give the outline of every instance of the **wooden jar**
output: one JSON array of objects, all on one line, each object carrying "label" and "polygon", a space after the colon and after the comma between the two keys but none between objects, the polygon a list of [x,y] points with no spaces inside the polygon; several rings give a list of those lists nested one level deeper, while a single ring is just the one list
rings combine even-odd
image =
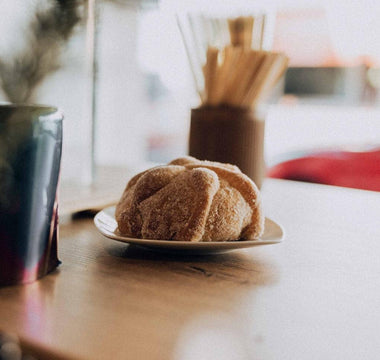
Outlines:
[{"label": "wooden jar", "polygon": [[193,156],[201,160],[208,160],[234,164],[238,166],[242,172],[249,176],[256,184],[260,189],[265,174],[264,157],[264,133],[265,123],[263,118],[258,116],[257,112],[249,108],[227,107],[201,107],[192,109],[191,114],[190,136],[189,143],[189,155]]}]

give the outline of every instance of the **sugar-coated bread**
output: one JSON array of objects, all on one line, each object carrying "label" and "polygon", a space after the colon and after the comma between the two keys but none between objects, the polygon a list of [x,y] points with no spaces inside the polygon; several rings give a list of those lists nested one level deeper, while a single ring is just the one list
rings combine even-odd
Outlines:
[{"label": "sugar-coated bread", "polygon": [[264,217],[262,212],[259,191],[254,183],[234,165],[207,161],[201,161],[191,157],[183,157],[172,161],[167,165],[153,168],[136,175],[129,181],[123,194],[116,208],[116,216],[119,232],[124,236],[150,239],[203,242],[208,241],[223,241],[257,239],[262,235],[264,228]]}]

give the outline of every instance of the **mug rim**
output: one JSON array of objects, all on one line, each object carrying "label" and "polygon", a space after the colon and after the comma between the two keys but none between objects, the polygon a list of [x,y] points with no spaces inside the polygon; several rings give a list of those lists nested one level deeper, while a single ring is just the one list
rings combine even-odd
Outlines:
[{"label": "mug rim", "polygon": [[62,119],[64,118],[63,113],[60,108],[57,107],[52,105],[39,104],[17,103],[0,102],[0,112],[2,109],[29,110],[31,111],[36,110],[41,110],[42,112],[39,116],[44,119],[50,119],[52,115],[53,116],[55,115]]},{"label": "mug rim", "polygon": [[51,109],[56,111],[59,109],[55,106],[43,104],[38,104],[30,103],[32,104],[24,103],[18,103],[4,102],[0,102],[0,108],[30,108],[35,109],[39,108],[44,109]]}]

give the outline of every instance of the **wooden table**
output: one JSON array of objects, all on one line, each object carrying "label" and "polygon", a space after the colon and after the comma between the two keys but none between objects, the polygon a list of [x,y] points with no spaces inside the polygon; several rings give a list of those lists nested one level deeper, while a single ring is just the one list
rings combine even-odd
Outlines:
[{"label": "wooden table", "polygon": [[59,256],[63,262],[58,271],[31,285],[0,288],[0,327],[19,335],[24,346],[42,359],[173,359],[177,360],[200,359],[346,359],[378,359],[380,352],[380,193],[279,180],[266,180],[263,191],[266,214],[284,226],[286,237],[281,244],[243,250],[215,256],[195,257],[170,256],[127,246],[102,237],[95,228],[91,218],[78,218],[61,226]]}]

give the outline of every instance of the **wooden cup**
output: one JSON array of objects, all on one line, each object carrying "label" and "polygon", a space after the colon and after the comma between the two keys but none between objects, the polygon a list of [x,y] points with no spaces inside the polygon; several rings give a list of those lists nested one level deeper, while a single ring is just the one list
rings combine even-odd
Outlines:
[{"label": "wooden cup", "polygon": [[260,189],[265,174],[264,157],[264,133],[265,123],[263,118],[258,116],[257,112],[248,108],[230,107],[199,107],[201,108],[192,109],[191,114],[190,137],[189,142],[189,155],[193,156],[201,160],[208,160],[234,164],[238,166],[242,172],[249,176],[256,184]]}]

